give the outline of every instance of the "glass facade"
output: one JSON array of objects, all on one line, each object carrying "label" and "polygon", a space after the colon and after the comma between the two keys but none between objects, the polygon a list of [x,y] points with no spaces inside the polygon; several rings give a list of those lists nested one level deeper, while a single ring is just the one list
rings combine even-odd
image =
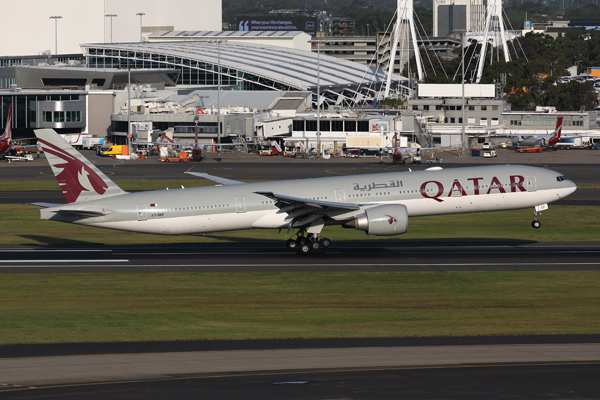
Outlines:
[{"label": "glass facade", "polygon": [[2,121],[6,121],[10,105],[13,104],[13,114],[12,129],[27,129],[40,128],[39,122],[82,122],[84,118],[81,111],[53,111],[45,111],[41,113],[41,121],[38,121],[38,115],[39,103],[44,101],[79,102],[80,98],[80,94],[52,94],[42,95],[38,94],[32,95],[28,94],[2,93],[0,105],[0,113],[2,117]]},{"label": "glass facade", "polygon": [[[202,85],[218,85],[219,66],[183,57],[179,57],[157,53],[143,52],[125,50],[94,48],[87,48],[87,63],[90,68],[149,69],[174,69],[178,71],[169,76],[179,85],[191,85],[195,86]],[[223,66],[221,66],[221,85],[228,86],[233,86],[238,90],[263,90],[268,89],[289,91],[298,89],[262,77],[249,74]]]}]

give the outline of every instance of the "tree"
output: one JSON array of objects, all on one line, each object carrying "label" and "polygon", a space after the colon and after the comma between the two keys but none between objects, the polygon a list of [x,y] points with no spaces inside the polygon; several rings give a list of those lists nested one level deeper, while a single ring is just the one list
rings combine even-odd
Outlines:
[{"label": "tree", "polygon": [[588,110],[593,110],[597,105],[597,97],[592,82],[581,83],[574,81],[570,81],[570,82],[552,87],[544,93],[543,101],[543,105],[548,106],[553,106],[562,111],[577,111],[584,107]]}]

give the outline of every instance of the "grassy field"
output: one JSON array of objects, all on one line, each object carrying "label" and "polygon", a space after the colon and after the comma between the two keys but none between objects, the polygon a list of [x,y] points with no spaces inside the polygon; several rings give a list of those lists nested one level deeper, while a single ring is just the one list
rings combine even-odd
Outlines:
[{"label": "grassy field", "polygon": [[[119,274],[0,274],[0,344],[233,339],[437,336],[600,333],[600,272],[422,272],[418,273],[266,273],[198,274],[187,273]],[[539,242],[598,241],[600,237],[600,217],[595,207],[552,206],[540,217],[543,225],[538,231],[531,228],[532,210],[411,218],[407,234],[395,237],[369,237],[357,230],[326,227],[323,233],[334,241],[429,242],[495,242],[526,241]],[[0,206],[0,245],[210,243],[283,241],[286,233],[273,230],[238,231],[203,235],[163,236],[114,231],[40,220],[37,206],[9,204]],[[122,181],[118,184],[127,190],[201,186],[211,183],[200,180],[185,181]],[[55,181],[34,182],[28,190],[57,190]]]},{"label": "grassy field", "polygon": [[[600,216],[595,207],[561,206],[552,206],[541,216],[542,228],[535,230],[530,226],[532,211],[528,210],[410,218],[408,233],[400,236],[390,237],[370,237],[361,231],[336,227],[326,227],[322,233],[334,241],[386,241],[395,243],[405,241],[429,242],[446,241],[536,241],[544,242],[595,241],[600,240]],[[280,233],[276,230],[259,230],[226,232],[201,235],[164,236],[115,231],[43,220],[39,219],[38,207],[29,205],[10,205],[2,205],[3,211],[0,215],[0,245],[9,245],[80,244],[84,245],[101,244],[203,243],[225,242],[280,241],[285,240],[285,232]]]},{"label": "grassy field", "polygon": [[0,344],[130,341],[283,338],[322,338],[546,334],[577,334],[600,332],[600,272],[453,272],[449,273],[324,273],[146,274],[0,274],[0,333]]}]

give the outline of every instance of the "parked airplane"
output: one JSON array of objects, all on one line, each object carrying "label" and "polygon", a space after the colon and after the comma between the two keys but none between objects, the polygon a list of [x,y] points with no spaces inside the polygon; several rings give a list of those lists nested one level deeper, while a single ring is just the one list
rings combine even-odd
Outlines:
[{"label": "parked airplane", "polygon": [[2,136],[0,136],[0,155],[4,155],[10,152],[11,146],[11,128],[12,108],[12,104],[9,105],[9,111],[6,123],[4,132]]},{"label": "parked airplane", "polygon": [[557,121],[555,131],[549,134],[533,135],[512,135],[511,137],[514,143],[521,147],[537,147],[552,146],[560,140],[562,128],[563,118],[562,116],[557,117]]},{"label": "parked airplane", "polygon": [[[37,145],[15,146],[11,145],[12,139],[12,131],[11,127],[12,115],[12,104],[9,105],[9,111],[6,123],[4,132],[0,138],[0,159],[6,158],[10,159],[32,161],[33,159],[32,157],[22,156],[13,156],[9,155],[13,149],[32,149],[36,150],[38,149]],[[24,139],[22,140],[27,140],[32,138]]]},{"label": "parked airplane", "polygon": [[370,235],[398,235],[407,232],[409,217],[419,216],[534,208],[533,228],[540,228],[538,217],[550,202],[564,198],[576,190],[576,185],[557,172],[537,167],[510,165],[458,168],[443,170],[440,166],[418,171],[252,183],[245,183],[200,173],[194,174],[220,183],[220,186],[130,193],[125,192],[51,129],[42,129],[35,132],[67,201],[66,205],[42,203],[34,203],[46,208],[40,210],[42,219],[128,231],[161,234],[188,234],[259,228],[298,230],[297,234],[286,243],[289,248],[304,253],[330,245],[330,240],[320,236],[324,225],[340,225],[365,231]]}]

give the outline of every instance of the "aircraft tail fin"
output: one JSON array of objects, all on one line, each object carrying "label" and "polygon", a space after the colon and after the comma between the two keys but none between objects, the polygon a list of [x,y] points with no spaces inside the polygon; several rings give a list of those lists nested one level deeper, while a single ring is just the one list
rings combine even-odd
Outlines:
[{"label": "aircraft tail fin", "polygon": [[35,131],[39,144],[42,148],[64,195],[68,203],[72,203],[99,199],[128,193],[120,188],[96,167],[84,157],[52,129],[40,129]]},{"label": "aircraft tail fin", "polygon": [[563,121],[563,117],[561,116],[557,118],[557,124],[552,136],[549,141],[550,145],[554,144],[560,140],[561,136],[562,127]]},{"label": "aircraft tail fin", "polygon": [[10,141],[12,132],[11,129],[12,109],[12,102],[9,107],[9,111],[5,127],[5,129],[2,136],[0,136],[0,140],[6,140]]}]

